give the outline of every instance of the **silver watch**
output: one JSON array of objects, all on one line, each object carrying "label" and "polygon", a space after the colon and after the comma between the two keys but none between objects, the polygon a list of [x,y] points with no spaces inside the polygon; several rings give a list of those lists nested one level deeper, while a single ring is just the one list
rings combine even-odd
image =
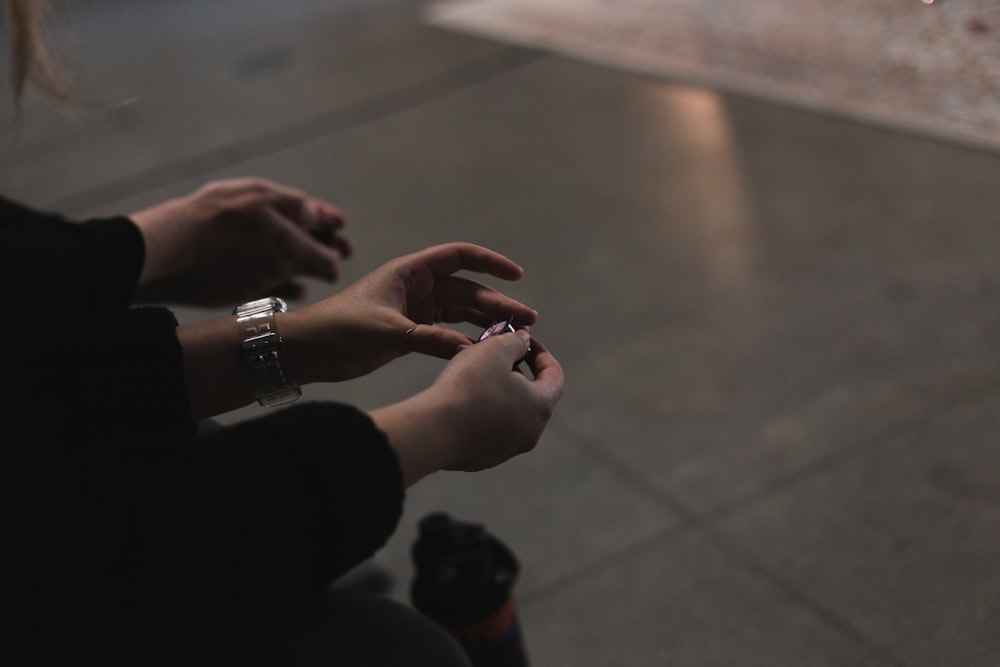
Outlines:
[{"label": "silver watch", "polygon": [[275,407],[293,402],[301,396],[301,391],[289,367],[283,341],[276,327],[275,314],[287,312],[288,308],[285,301],[275,296],[238,305],[234,311],[241,338],[241,356],[251,378],[257,400],[262,406]]}]

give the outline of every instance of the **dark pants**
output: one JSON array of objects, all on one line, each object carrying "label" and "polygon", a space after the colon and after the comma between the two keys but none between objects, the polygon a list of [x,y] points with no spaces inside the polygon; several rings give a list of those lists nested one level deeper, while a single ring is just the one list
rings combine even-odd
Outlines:
[{"label": "dark pants", "polygon": [[397,665],[409,667],[470,667],[470,663],[461,646],[441,627],[412,609],[395,601],[368,593],[344,590],[333,590],[312,606],[272,631],[251,639],[243,646],[234,651],[228,664],[250,667],[278,665],[285,667],[310,667],[322,665],[329,667],[391,667]]},{"label": "dark pants", "polygon": [[[340,667],[391,667],[399,664],[408,667],[471,667],[471,663],[458,643],[438,625],[409,607],[378,595],[342,588],[334,588],[312,605],[276,628],[245,638],[239,637],[233,641],[225,640],[219,656],[213,656],[212,664],[227,664],[251,667],[278,665],[285,667],[335,666]],[[206,419],[197,426],[199,434],[206,435],[222,427],[216,422]]]}]

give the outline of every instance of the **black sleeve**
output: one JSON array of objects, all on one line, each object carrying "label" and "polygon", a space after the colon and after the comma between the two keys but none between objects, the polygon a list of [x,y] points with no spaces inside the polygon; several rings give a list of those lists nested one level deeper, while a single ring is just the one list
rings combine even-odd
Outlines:
[{"label": "black sleeve", "polygon": [[192,427],[184,384],[182,359],[172,314],[162,309],[128,309],[144,260],[144,243],[138,228],[127,218],[94,219],[81,223],[69,222],[58,215],[39,212],[0,197],[0,287],[12,303],[7,323],[13,325],[5,368],[8,384],[59,416],[53,424],[66,441],[78,441],[92,433],[111,435],[138,425],[154,423],[176,434],[189,433]]},{"label": "black sleeve", "polygon": [[56,215],[37,212],[0,197],[0,285],[6,294],[23,296],[22,312],[59,310],[68,315],[86,311],[104,311],[126,308],[133,297],[145,256],[144,242],[138,228],[126,217],[89,220],[81,223],[69,222]]},{"label": "black sleeve", "polygon": [[161,308],[136,308],[104,313],[69,314],[47,311],[27,320],[33,333],[18,340],[18,355],[7,363],[8,373],[17,379],[21,390],[60,417],[51,426],[55,436],[72,447],[83,441],[100,440],[106,448],[116,441],[134,441],[134,434],[148,432],[153,423],[159,435],[178,437],[192,434],[194,427],[187,396],[181,347],[176,335],[177,322],[171,311]]},{"label": "black sleeve", "polygon": [[285,613],[375,551],[389,537],[402,511],[402,476],[395,453],[366,414],[335,403],[297,405],[204,437],[196,437],[186,398],[181,351],[172,314],[160,308],[128,309],[143,261],[142,237],[127,218],[71,223],[0,200],[0,284],[9,295],[23,296],[24,305],[10,311],[0,403],[6,433],[3,452],[12,500],[5,515],[6,553],[14,562],[5,581],[17,583],[7,599],[23,627],[52,628],[53,637],[77,627],[81,637],[120,636],[144,628],[217,627],[222,623],[245,627]]},{"label": "black sleeve", "polygon": [[126,459],[114,476],[121,481],[122,525],[112,527],[113,534],[129,536],[118,549],[113,577],[144,592],[136,607],[146,612],[187,606],[186,601],[198,599],[200,608],[190,620],[196,625],[223,615],[242,625],[289,609],[322,591],[338,576],[374,553],[391,535],[402,511],[403,485],[397,456],[367,415],[349,406],[329,403],[305,403],[222,430],[210,436]]},{"label": "black sleeve", "polygon": [[37,612],[43,627],[83,633],[85,641],[120,643],[123,637],[143,642],[173,634],[190,640],[202,633],[248,632],[281,619],[324,590],[337,577],[375,552],[391,535],[402,511],[403,493],[402,476],[395,453],[367,415],[346,405],[308,402],[199,438],[179,441],[150,433],[144,447],[130,448],[128,456],[89,457],[40,439],[30,440],[27,465],[18,457],[21,484],[13,485],[18,517],[28,519],[24,530],[7,526],[8,553],[16,563],[10,570],[30,588],[18,622],[32,622],[31,605],[43,605]]}]

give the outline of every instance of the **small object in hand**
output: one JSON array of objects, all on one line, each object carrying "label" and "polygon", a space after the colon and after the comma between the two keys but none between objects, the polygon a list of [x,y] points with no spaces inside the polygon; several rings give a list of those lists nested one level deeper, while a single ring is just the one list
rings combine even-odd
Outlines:
[{"label": "small object in hand", "polygon": [[319,228],[311,230],[310,233],[318,242],[329,247],[334,247],[337,239],[337,231],[333,225],[326,225]]},{"label": "small object in hand", "polygon": [[[480,342],[494,336],[506,333],[515,333],[516,329],[512,324],[513,315],[509,315],[496,321],[487,328],[480,336],[476,342]],[[530,344],[524,357],[514,365],[515,369],[521,363],[528,360],[532,352]]]}]

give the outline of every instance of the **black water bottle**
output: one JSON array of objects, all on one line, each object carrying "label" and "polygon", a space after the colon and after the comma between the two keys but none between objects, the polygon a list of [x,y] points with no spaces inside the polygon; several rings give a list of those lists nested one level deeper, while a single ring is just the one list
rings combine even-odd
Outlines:
[{"label": "black water bottle", "polygon": [[475,667],[529,667],[511,591],[518,572],[518,564],[511,550],[480,525],[456,521],[444,513],[434,513],[424,517],[419,526],[419,535],[411,553],[417,570],[411,589],[411,597],[415,607],[448,630],[462,644]]}]

